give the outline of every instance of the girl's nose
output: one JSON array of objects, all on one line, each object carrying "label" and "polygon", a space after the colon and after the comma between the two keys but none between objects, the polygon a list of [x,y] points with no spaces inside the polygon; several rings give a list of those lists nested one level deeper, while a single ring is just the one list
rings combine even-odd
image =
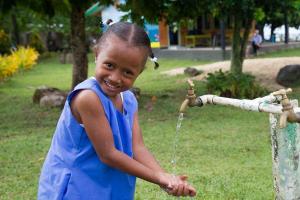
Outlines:
[{"label": "girl's nose", "polygon": [[109,78],[110,78],[111,81],[115,83],[120,84],[121,82],[121,74],[120,73],[116,71],[117,72],[112,73]]}]

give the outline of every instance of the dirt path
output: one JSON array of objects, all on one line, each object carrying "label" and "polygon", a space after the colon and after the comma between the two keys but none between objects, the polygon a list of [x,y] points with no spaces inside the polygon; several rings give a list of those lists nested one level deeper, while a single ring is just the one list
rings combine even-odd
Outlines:
[{"label": "dirt path", "polygon": [[[300,57],[282,57],[280,58],[269,58],[247,59],[245,60],[243,66],[243,72],[249,73],[255,76],[260,83],[271,91],[282,88],[284,87],[276,83],[276,76],[279,70],[286,65],[291,64],[300,64]],[[221,68],[223,72],[229,70],[230,65],[230,61],[221,61],[223,62],[218,62],[210,64],[203,65],[197,66],[193,66],[196,68],[204,71],[204,73],[200,75],[193,78],[195,80],[201,80],[205,79],[206,75],[210,72],[218,71]],[[179,68],[167,71],[161,73],[173,76],[171,75],[183,74],[185,68]]]}]

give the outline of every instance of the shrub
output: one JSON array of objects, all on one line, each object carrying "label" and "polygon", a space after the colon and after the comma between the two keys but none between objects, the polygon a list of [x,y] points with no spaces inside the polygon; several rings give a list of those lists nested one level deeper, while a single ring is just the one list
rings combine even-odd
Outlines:
[{"label": "shrub", "polygon": [[40,54],[44,52],[45,52],[45,47],[43,43],[39,34],[37,33],[31,33],[29,39],[29,46],[32,47],[38,51],[39,54],[40,52]]},{"label": "shrub", "polygon": [[12,54],[13,55],[5,56],[0,56],[0,81],[2,81],[7,78],[11,76],[18,71],[19,61],[16,55]]},{"label": "shrub", "polygon": [[19,59],[19,68],[22,69],[27,70],[32,68],[36,63],[37,59],[39,55],[37,51],[33,48],[28,47],[28,48],[23,47],[19,47],[16,51],[12,52],[18,57],[15,59]]},{"label": "shrub", "polygon": [[9,36],[3,31],[5,30],[0,29],[0,54],[8,54],[10,53],[11,43]]},{"label": "shrub", "polygon": [[220,71],[213,73],[209,73],[207,79],[206,87],[209,93],[214,94],[220,96],[234,98],[243,98],[252,99],[261,96],[265,95],[269,92],[264,88],[262,87],[257,83],[255,81],[255,77],[249,74],[241,73],[243,74],[234,74],[230,72],[222,72],[222,70],[218,70]]},{"label": "shrub", "polygon": [[35,64],[39,54],[32,48],[27,48],[21,47],[17,50],[12,52],[12,54],[7,56],[0,56],[0,81],[2,81],[11,76],[19,70],[17,69],[24,69],[26,70],[31,69],[34,64]]}]

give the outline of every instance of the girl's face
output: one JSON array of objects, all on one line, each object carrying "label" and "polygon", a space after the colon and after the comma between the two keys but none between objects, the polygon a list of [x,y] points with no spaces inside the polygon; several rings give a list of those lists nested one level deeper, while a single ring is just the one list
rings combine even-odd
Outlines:
[{"label": "girl's face", "polygon": [[143,69],[146,62],[147,57],[148,53],[147,49],[143,47],[136,47],[130,46],[127,42],[123,41],[116,36],[111,34],[106,40],[100,47],[97,53],[96,64],[96,70],[95,74],[96,78],[100,85],[102,89],[108,96],[113,98],[117,96],[120,92],[127,90],[132,87],[134,82]]}]

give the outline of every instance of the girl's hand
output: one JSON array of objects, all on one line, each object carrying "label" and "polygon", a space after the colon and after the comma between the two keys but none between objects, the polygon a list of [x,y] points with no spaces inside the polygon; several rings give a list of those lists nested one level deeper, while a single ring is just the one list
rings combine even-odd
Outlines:
[{"label": "girl's hand", "polygon": [[183,193],[184,195],[182,196],[190,196],[192,197],[196,195],[196,189],[187,182],[188,177],[185,175],[181,175],[177,176],[183,181],[184,181],[184,185],[185,187],[183,189]]},{"label": "girl's hand", "polygon": [[178,181],[175,175],[170,174],[163,172],[157,172],[158,181],[158,185],[162,188],[169,190],[171,190],[175,188],[177,188],[178,184]]},{"label": "girl's hand", "polygon": [[183,175],[177,176],[170,174],[164,173],[160,173],[161,181],[161,185],[160,183],[161,188],[165,191],[170,195],[177,196],[194,196],[196,195],[196,191],[192,186],[188,184],[187,180],[187,176]]}]

